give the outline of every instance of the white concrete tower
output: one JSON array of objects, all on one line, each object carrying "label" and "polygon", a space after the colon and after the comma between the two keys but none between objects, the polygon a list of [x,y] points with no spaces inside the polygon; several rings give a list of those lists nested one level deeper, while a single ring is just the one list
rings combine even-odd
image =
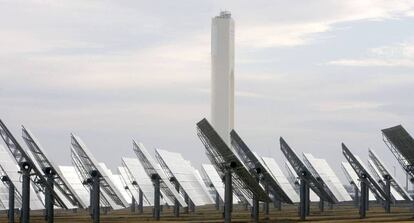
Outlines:
[{"label": "white concrete tower", "polygon": [[231,144],[229,132],[234,128],[234,41],[234,22],[229,11],[222,11],[219,16],[214,17],[212,20],[211,45],[211,69],[212,67],[211,76],[211,118],[212,124],[215,129],[228,145]]}]

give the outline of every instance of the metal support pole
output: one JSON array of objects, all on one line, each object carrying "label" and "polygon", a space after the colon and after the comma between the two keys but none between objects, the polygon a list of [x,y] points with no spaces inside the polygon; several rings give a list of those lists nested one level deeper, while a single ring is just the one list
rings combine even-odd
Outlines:
[{"label": "metal support pole", "polygon": [[216,210],[219,210],[220,208],[220,197],[218,192],[216,190],[215,201],[215,206]]},{"label": "metal support pole", "polygon": [[277,210],[280,211],[282,210],[282,204],[281,200],[277,199],[276,201],[277,205]]},{"label": "metal support pole", "polygon": [[31,167],[29,163],[25,162],[24,162],[20,164],[20,168],[22,173],[22,198],[21,217],[21,222],[24,223],[29,223],[30,221],[30,172],[32,167]]},{"label": "metal support pole", "polygon": [[366,180],[366,194],[365,192],[366,200],[366,210],[369,210],[369,205],[370,207],[369,200],[369,190],[368,183]]},{"label": "metal support pole", "polygon": [[305,202],[306,208],[306,216],[309,216],[310,214],[310,188],[308,183],[306,183],[306,204]]},{"label": "metal support pole", "polygon": [[46,210],[45,221],[46,219],[48,223],[53,223],[54,219],[54,199],[53,195],[54,179],[55,174],[51,168],[46,168],[43,170],[46,176],[47,184],[45,188],[45,205]]},{"label": "metal support pole", "polygon": [[[179,202],[177,198],[175,198],[174,201],[174,211],[175,217],[179,217],[180,213],[180,206]],[[180,187],[179,183],[175,178],[173,182],[175,187],[175,188],[177,191],[178,192],[180,191]]]},{"label": "metal support pole", "polygon": [[361,191],[360,203],[359,214],[360,214],[360,218],[365,218],[366,216],[367,201],[367,197],[366,193],[368,192],[367,189],[368,188],[367,185],[366,179],[363,175],[361,178],[360,176],[360,181],[361,187],[360,185]]},{"label": "metal support pole", "polygon": [[322,213],[324,210],[324,201],[321,197],[319,203],[319,208]]},{"label": "metal support pole", "polygon": [[92,217],[93,223],[99,223],[100,221],[100,177],[101,177],[99,172],[97,170],[93,170],[92,172],[91,170],[92,182],[92,192],[91,190],[92,196]]},{"label": "metal support pole", "polygon": [[224,180],[225,182],[225,191],[224,210],[224,217],[225,223],[229,223],[231,222],[232,204],[232,198],[233,194],[232,185],[232,174],[231,169],[226,169],[225,174]]},{"label": "metal support pole", "polygon": [[253,205],[251,209],[252,213],[251,212],[251,217],[254,223],[255,222],[259,222],[259,201],[257,197],[258,196],[253,195]]},{"label": "metal support pole", "polygon": [[153,174],[151,177],[154,184],[154,217],[157,222],[160,218],[160,213],[161,209],[160,204],[160,178],[157,174]]},{"label": "metal support pole", "polygon": [[189,198],[187,194],[185,192],[184,194],[184,199],[187,205],[188,206],[184,208],[184,213],[187,214],[189,213],[190,205]]},{"label": "metal support pole", "polygon": [[93,215],[92,217],[93,209],[92,211],[93,207],[93,204],[92,193],[93,195],[92,180],[89,178],[82,182],[83,185],[89,185],[89,206],[88,208],[89,214],[92,220]]},{"label": "metal support pole", "polygon": [[15,188],[12,182],[9,179],[9,202],[8,219],[9,223],[14,223],[15,207]]},{"label": "metal support pole", "polygon": [[359,205],[359,190],[356,183],[353,183],[354,187],[354,195],[355,193],[354,197],[355,205],[357,208]]},{"label": "metal support pole", "polygon": [[[269,214],[269,201],[265,201],[264,204],[264,212],[267,217]],[[269,187],[267,183],[265,183],[265,191],[268,196],[269,194]],[[275,197],[274,199],[276,199]]]},{"label": "metal support pole", "polygon": [[190,198],[190,212],[193,213],[195,212],[195,205]]},{"label": "metal support pole", "polygon": [[14,223],[15,207],[15,189],[14,185],[11,181],[8,176],[3,176],[1,179],[1,181],[6,183],[8,185],[8,189],[9,205],[7,213],[8,219],[8,223]]},{"label": "metal support pole", "polygon": [[[414,211],[414,202],[411,202],[411,211]],[[410,183],[413,185],[414,183],[414,178],[410,178]],[[412,217],[414,220],[414,215]],[[413,186],[411,188],[414,188]],[[407,191],[409,194],[408,190]]]},{"label": "metal support pole", "polygon": [[135,212],[136,210],[136,201],[134,196],[132,196],[131,208],[130,206],[131,210],[131,212]]},{"label": "metal support pole", "polygon": [[306,207],[307,199],[306,192],[307,182],[303,179],[301,179],[300,182],[300,206],[299,212],[300,218],[301,220],[305,220],[306,216]]},{"label": "metal support pole", "polygon": [[407,171],[406,174],[406,183],[405,188],[408,193],[408,189],[409,185],[408,187],[409,183],[408,184],[409,180],[409,175]]},{"label": "metal support pole", "polygon": [[[271,201],[273,201],[273,204],[274,208],[275,208],[279,211],[281,211],[281,207],[282,205],[280,200],[276,198],[275,198]],[[298,214],[300,210],[300,209],[299,207],[298,210]]]},{"label": "metal support pole", "polygon": [[143,193],[141,189],[139,189],[139,202],[138,207],[140,215],[141,214],[143,213]]},{"label": "metal support pole", "polygon": [[386,192],[385,203],[384,208],[386,213],[390,213],[391,209],[391,192],[390,194],[391,188],[391,183],[390,185],[391,177],[389,175],[385,175],[387,176],[384,176],[385,182],[385,194]]}]

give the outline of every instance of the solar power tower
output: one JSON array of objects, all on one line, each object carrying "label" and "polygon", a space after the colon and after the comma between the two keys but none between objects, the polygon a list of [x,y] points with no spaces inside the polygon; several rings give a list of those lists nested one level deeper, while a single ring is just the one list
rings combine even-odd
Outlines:
[{"label": "solar power tower", "polygon": [[[292,204],[293,202],[288,195],[277,182],[273,175],[268,170],[262,162],[261,159],[256,156],[244,142],[234,129],[230,132],[231,138],[231,143],[233,147],[238,154],[241,159],[250,172],[256,179],[264,187],[267,194],[271,194],[276,201],[285,203]],[[259,204],[257,199],[254,199],[254,205],[252,211],[253,216],[258,216],[258,206]],[[269,203],[265,201],[265,214],[268,215],[269,213]]]},{"label": "solar power tower", "polygon": [[[194,169],[180,154],[159,149],[156,149],[155,154],[156,158],[166,174],[170,181],[175,184],[175,189],[183,195],[186,201],[187,205],[194,211],[194,206],[199,206],[213,203],[212,199],[207,192],[200,183],[195,174]],[[179,212],[179,207],[178,202],[175,206],[175,213],[178,218]]]},{"label": "solar power tower", "polygon": [[160,220],[160,204],[161,192],[165,195],[164,199],[166,199],[168,204],[172,204],[174,200],[174,204],[178,204],[182,207],[186,207],[188,206],[182,197],[171,183],[159,164],[152,158],[142,143],[137,143],[133,139],[133,149],[144,168],[146,173],[151,179],[154,185],[154,216],[153,216],[156,220]]},{"label": "solar power tower", "polygon": [[354,156],[344,143],[342,143],[342,152],[344,156],[357,174],[361,185],[360,188],[361,188],[360,205],[359,203],[360,209],[359,213],[361,218],[366,218],[366,212],[368,205],[368,191],[371,190],[375,195],[377,199],[384,202],[384,208],[386,212],[389,212],[390,205],[391,199],[390,192],[386,193],[377,182],[369,173],[364,166],[362,162],[358,157]]},{"label": "solar power tower", "polygon": [[389,178],[391,187],[401,196],[402,196],[404,200],[408,201],[412,201],[413,200],[406,190],[404,189],[390,173],[390,172],[383,162],[379,157],[374,151],[375,150],[370,149],[369,152],[369,156],[372,161],[375,165],[378,170],[385,181]]},{"label": "solar power tower", "polygon": [[[48,198],[44,200],[48,203],[45,204],[48,210],[46,212],[48,221],[51,222],[53,221],[52,211],[50,211],[55,201],[58,206],[66,209],[67,207],[65,204],[53,189],[53,184],[52,182],[53,178],[49,172],[45,172],[47,177],[44,176],[41,170],[39,170],[30,157],[27,152],[23,149],[15,138],[5,125],[1,119],[0,121],[0,134],[2,138],[7,146],[10,152],[20,167],[20,170],[22,174],[22,199],[21,218],[21,222],[25,223],[30,221],[30,181],[32,181],[34,186],[38,188],[37,191],[45,191],[46,198]],[[10,207],[11,210],[15,208]]]},{"label": "solar power tower", "polygon": [[126,171],[125,173],[127,179],[130,183],[129,189],[132,191],[136,191],[135,194],[139,195],[134,197],[138,200],[138,208],[140,213],[144,212],[143,211],[143,206],[154,206],[154,187],[150,177],[147,174],[144,168],[140,162],[138,158],[130,158],[122,157],[122,164]]},{"label": "solar power tower", "polygon": [[[350,201],[352,199],[334,172],[325,159],[315,158],[312,154],[304,153],[303,155],[303,159],[305,163],[312,173],[318,180],[323,181],[332,196],[334,196],[338,202]],[[321,208],[323,211],[323,202],[320,202]]]},{"label": "solar power tower", "polygon": [[[224,176],[225,187],[224,222],[231,222],[233,187],[241,191],[250,199],[257,201],[269,202],[270,198],[269,197],[261,186],[253,176],[249,172],[233,151],[227,145],[206,119],[204,119],[197,123],[197,134],[204,145],[209,159],[221,176]],[[258,216],[253,216],[257,218],[252,220],[257,220]]]},{"label": "solar power tower", "polygon": [[72,152],[74,152],[77,158],[79,163],[75,163],[80,170],[83,174],[85,178],[89,181],[90,185],[91,198],[90,198],[92,210],[92,218],[94,222],[99,222],[100,218],[100,193],[105,194],[108,202],[114,201],[115,205],[111,205],[114,209],[126,207],[128,206],[128,202],[124,198],[122,194],[111,180],[110,177],[105,170],[97,161],[79,137],[71,133],[71,146]]},{"label": "solar power tower", "polygon": [[[47,157],[43,149],[35,136],[31,132],[31,131],[22,126],[22,134],[23,138],[32,154],[39,165],[40,169],[41,169],[46,173],[50,173],[52,179],[50,180],[53,184],[54,188],[58,190],[60,195],[64,201],[68,201],[66,204],[67,207],[74,206],[81,208],[87,208],[87,204],[82,201],[70,184],[62,175],[59,168],[50,160]],[[53,211],[53,205],[52,208]]]},{"label": "solar power tower", "polygon": [[319,180],[313,176],[311,172],[296,154],[289,146],[284,139],[280,136],[280,146],[281,150],[293,168],[300,179],[300,207],[299,213],[301,220],[305,220],[306,216],[308,216],[310,212],[309,208],[310,206],[309,201],[310,191],[310,187],[318,195],[321,200],[331,203],[336,203],[337,201],[335,197],[331,193],[327,191],[327,187],[325,183]]}]

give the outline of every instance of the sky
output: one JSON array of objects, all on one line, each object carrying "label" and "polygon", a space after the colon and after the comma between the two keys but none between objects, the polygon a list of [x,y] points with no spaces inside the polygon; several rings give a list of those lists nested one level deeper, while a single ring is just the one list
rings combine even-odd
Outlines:
[{"label": "sky", "polygon": [[21,142],[21,124],[31,130],[52,160],[59,165],[70,165],[70,132],[79,135],[98,160],[105,163],[114,171],[121,163],[121,157],[135,157],[132,148],[132,139],[143,142],[150,151],[157,148],[180,153],[199,169],[201,162],[208,162],[203,145],[196,135],[196,123],[210,114],[210,39],[211,19],[222,10],[230,10],[235,21],[235,86],[236,90],[235,109],[235,128],[250,148],[260,155],[274,157],[281,166],[284,161],[278,141],[281,135],[300,156],[305,152],[327,160],[342,181],[347,182],[338,163],[345,160],[341,152],[341,141],[364,160],[368,158],[368,148],[374,149],[392,171],[395,165],[398,178],[404,180],[404,174],[393,155],[382,141],[381,129],[401,124],[414,135],[414,122],[412,96],[414,80],[414,0],[357,0],[339,1],[323,0],[305,1],[227,0],[197,1],[187,0],[169,1],[165,0],[141,1],[114,0],[100,1],[69,0],[65,1],[37,0],[0,0],[0,117]]}]

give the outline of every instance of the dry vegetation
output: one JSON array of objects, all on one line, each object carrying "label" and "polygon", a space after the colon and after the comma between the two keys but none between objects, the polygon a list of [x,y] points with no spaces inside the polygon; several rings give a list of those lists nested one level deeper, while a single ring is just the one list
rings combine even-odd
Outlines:
[{"label": "dry vegetation", "polygon": [[[386,214],[382,208],[377,204],[372,204],[367,214],[367,218],[363,219],[359,219],[358,210],[351,204],[335,205],[332,210],[326,207],[324,212],[320,212],[316,203],[311,206],[311,216],[307,217],[307,221],[318,222],[333,222],[337,223],[344,222],[413,222],[413,212],[410,204],[401,204],[392,207],[392,214]],[[161,222],[222,222],[223,220],[221,211],[215,210],[213,206],[206,206],[202,207],[198,207],[194,213],[187,214],[183,214],[178,218],[174,217],[172,213],[172,208],[168,208],[164,207],[161,217]],[[113,211],[101,215],[101,222],[119,223],[124,222],[152,222],[151,208],[146,208],[143,214],[131,213],[129,209]],[[297,210],[297,206],[288,205],[283,207],[282,212],[272,208],[269,216],[260,215],[261,222],[298,222]],[[75,212],[71,211],[56,210],[55,217],[55,222],[70,223],[77,222],[82,223],[91,221],[87,211],[79,211]],[[235,206],[233,213],[233,222],[250,222],[250,214],[243,206]],[[31,212],[31,223],[44,222],[42,212],[36,211]],[[0,217],[0,222],[7,222],[7,216],[3,213]]]}]

